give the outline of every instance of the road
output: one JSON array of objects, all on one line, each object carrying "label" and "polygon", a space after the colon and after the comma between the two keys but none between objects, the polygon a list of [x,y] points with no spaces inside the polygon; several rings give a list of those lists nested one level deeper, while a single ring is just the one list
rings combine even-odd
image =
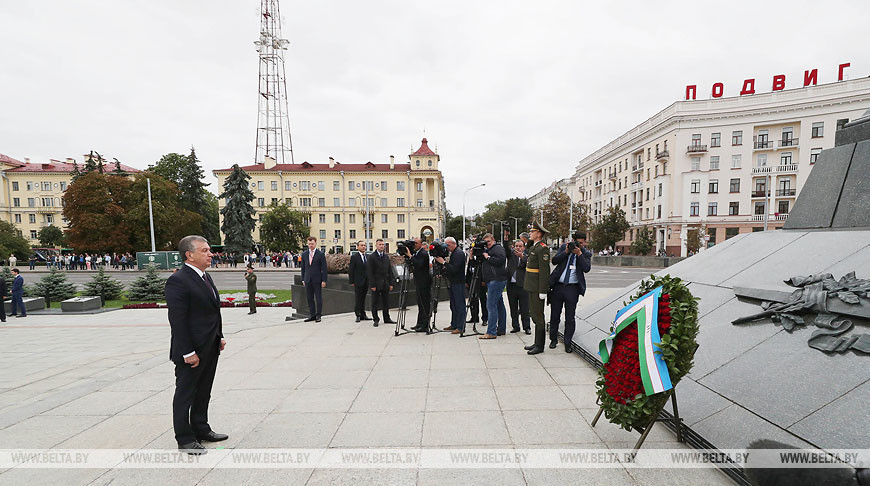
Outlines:
[{"label": "road", "polygon": [[[622,288],[636,281],[646,277],[660,269],[629,267],[594,267],[586,276],[588,288]],[[263,290],[288,289],[298,271],[294,270],[268,270],[258,272],[258,288]],[[241,265],[237,271],[219,270],[210,272],[218,288],[229,290],[246,289]],[[68,272],[70,281],[76,284],[78,288],[82,289],[84,283],[91,279],[95,272],[75,271]],[[126,285],[144,273],[136,271],[110,271],[109,275],[119,280]],[[43,276],[45,272],[30,272],[24,269],[22,274],[29,285]],[[164,272],[164,276],[168,276],[170,272]],[[339,279],[347,276],[338,276]]]}]

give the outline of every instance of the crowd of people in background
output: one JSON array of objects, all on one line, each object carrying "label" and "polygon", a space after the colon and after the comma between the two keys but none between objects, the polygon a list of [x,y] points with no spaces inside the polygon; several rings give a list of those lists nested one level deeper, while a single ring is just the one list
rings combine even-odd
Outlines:
[{"label": "crowd of people in background", "polygon": [[[99,254],[84,253],[50,254],[42,259],[33,254],[28,258],[29,270],[33,270],[38,266],[61,270],[97,270],[101,268],[107,269],[126,270],[135,268],[136,263],[134,255],[127,253]],[[8,267],[15,267],[19,260],[12,254],[7,261]]]}]

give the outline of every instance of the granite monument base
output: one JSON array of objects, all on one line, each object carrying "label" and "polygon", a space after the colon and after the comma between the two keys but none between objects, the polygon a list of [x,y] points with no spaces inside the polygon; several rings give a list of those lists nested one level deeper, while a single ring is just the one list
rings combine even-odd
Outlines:
[{"label": "granite monument base", "polygon": [[100,309],[102,305],[101,298],[100,296],[81,296],[61,301],[61,310],[64,312],[79,312]]},{"label": "granite monument base", "polygon": [[[42,297],[24,297],[23,300],[24,305],[27,312],[38,310],[45,309],[45,299]],[[4,302],[5,311],[7,315],[11,314],[12,307],[11,302],[11,298],[8,296]]]}]

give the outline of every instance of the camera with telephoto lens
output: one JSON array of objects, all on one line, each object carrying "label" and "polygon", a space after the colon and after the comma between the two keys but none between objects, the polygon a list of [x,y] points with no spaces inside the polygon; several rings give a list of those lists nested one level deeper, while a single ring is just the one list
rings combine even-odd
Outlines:
[{"label": "camera with telephoto lens", "polygon": [[566,245],[566,252],[571,252],[576,248],[578,248],[578,244],[574,241],[568,241]]},{"label": "camera with telephoto lens", "polygon": [[415,245],[415,242],[412,240],[403,240],[397,242],[396,254],[406,258],[408,258],[408,253],[413,253]]},{"label": "camera with telephoto lens", "polygon": [[471,245],[471,258],[482,258],[484,251],[487,247],[487,246],[482,234],[477,236],[475,236]]},{"label": "camera with telephoto lens", "polygon": [[440,257],[445,259],[449,257],[450,253],[448,248],[446,244],[441,241],[436,239],[433,243],[429,245],[428,250],[430,257],[436,258]]}]

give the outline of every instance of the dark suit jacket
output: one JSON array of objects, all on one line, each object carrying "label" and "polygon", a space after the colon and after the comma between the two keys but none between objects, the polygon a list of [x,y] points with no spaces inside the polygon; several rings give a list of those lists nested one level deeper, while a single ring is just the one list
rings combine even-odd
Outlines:
[{"label": "dark suit jacket", "polygon": [[[349,283],[353,284],[358,287],[367,287],[367,268],[363,263],[361,254],[358,252],[352,255],[350,259],[348,276],[349,278]],[[366,260],[367,262],[370,256],[366,253]]]},{"label": "dark suit jacket", "polygon": [[[559,249],[556,255],[552,258],[552,262],[555,266],[554,270],[551,272],[549,280],[551,289],[559,281],[570,259],[569,257],[572,253],[566,251],[566,244],[563,244]],[[580,295],[585,295],[586,285],[584,274],[590,271],[591,267],[591,262],[592,252],[584,248],[581,256],[575,256],[576,269],[577,273]]]},{"label": "dark suit jacket", "polygon": [[11,292],[13,297],[18,297],[22,296],[23,292],[23,284],[24,280],[22,276],[18,275],[13,280]]},{"label": "dark suit jacket", "polygon": [[411,259],[411,264],[415,281],[419,283],[424,283],[431,282],[432,278],[429,269],[430,261],[428,252],[422,248],[414,253]]},{"label": "dark suit jacket", "polygon": [[458,247],[451,253],[449,260],[445,266],[445,270],[448,280],[451,284],[460,283],[466,283],[465,276],[465,267],[466,257],[464,251]]},{"label": "dark suit jacket", "polygon": [[301,270],[302,280],[305,285],[309,286],[313,283],[317,285],[327,282],[327,277],[328,273],[325,255],[320,250],[315,249],[312,265],[309,265],[309,250],[306,249],[301,256],[302,260],[302,266]]},{"label": "dark suit jacket", "polygon": [[215,295],[216,289],[199,277],[195,270],[186,265],[182,265],[179,271],[171,275],[166,282],[165,294],[171,331],[170,361],[183,362],[183,355],[196,351],[199,355],[205,347],[214,344],[218,338],[223,338],[219,299]]},{"label": "dark suit jacket", "polygon": [[394,278],[389,256],[386,252],[379,258],[376,251],[367,256],[367,269],[368,287],[378,290],[386,290],[394,283]]},{"label": "dark suit jacket", "polygon": [[507,265],[507,281],[510,283],[512,277],[515,271],[516,273],[516,284],[522,288],[524,284],[526,269],[527,257],[525,254],[519,258],[513,254],[513,250],[510,250]]},{"label": "dark suit jacket", "polygon": [[7,288],[7,283],[5,279],[0,278],[0,300],[4,299],[7,295],[8,287]]}]

